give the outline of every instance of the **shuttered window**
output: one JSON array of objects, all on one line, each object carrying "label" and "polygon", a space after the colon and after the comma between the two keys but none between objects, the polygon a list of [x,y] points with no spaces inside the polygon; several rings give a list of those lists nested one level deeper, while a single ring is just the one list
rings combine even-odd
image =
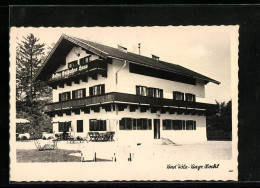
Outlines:
[{"label": "shuttered window", "polygon": [[72,99],[75,99],[82,98],[86,97],[86,88],[81,89],[72,91]]},{"label": "shuttered window", "polygon": [[90,96],[97,95],[105,94],[105,84],[100,84],[102,85],[97,85],[89,88],[89,94]]},{"label": "shuttered window", "polygon": [[70,69],[78,67],[78,61],[76,59],[75,61],[69,62],[68,65],[68,69]]},{"label": "shuttered window", "polygon": [[71,93],[69,92],[63,92],[65,93],[60,93],[59,96],[59,101],[61,102],[62,101],[66,101],[71,99]]},{"label": "shuttered window", "polygon": [[163,91],[162,89],[149,87],[143,86],[136,86],[136,95],[146,96],[158,98],[163,98]]},{"label": "shuttered window", "polygon": [[81,66],[84,65],[88,64],[90,60],[91,56],[92,55],[88,56],[87,56],[80,59],[80,64]]}]

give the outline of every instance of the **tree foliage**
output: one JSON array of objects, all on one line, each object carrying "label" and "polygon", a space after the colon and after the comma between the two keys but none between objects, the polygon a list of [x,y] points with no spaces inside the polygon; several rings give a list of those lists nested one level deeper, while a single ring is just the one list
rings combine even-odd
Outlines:
[{"label": "tree foliage", "polygon": [[232,102],[231,100],[226,103],[224,102],[220,102],[216,101],[216,103],[219,108],[218,113],[207,117],[207,127],[208,135],[210,135],[210,134],[215,132],[217,137],[217,133],[221,135],[218,135],[218,136],[221,140],[221,137],[227,139],[232,139]]},{"label": "tree foliage", "polygon": [[35,37],[33,34],[29,34],[29,35],[23,38],[20,43],[17,44],[16,53],[16,100],[17,114],[17,118],[22,118],[30,120],[30,124],[23,127],[17,125],[17,132],[40,132],[47,129],[49,127],[50,129],[50,118],[43,113],[43,108],[46,103],[51,101],[51,89],[44,83],[40,81],[35,81],[34,78],[42,64],[42,59],[44,58],[45,44],[39,42],[40,39]]}]

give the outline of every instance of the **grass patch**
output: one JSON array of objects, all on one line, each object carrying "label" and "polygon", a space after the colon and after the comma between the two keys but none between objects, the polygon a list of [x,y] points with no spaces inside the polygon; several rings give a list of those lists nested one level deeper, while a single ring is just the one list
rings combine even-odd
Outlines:
[{"label": "grass patch", "polygon": [[38,162],[80,162],[80,157],[76,156],[68,155],[71,153],[80,153],[80,151],[78,150],[67,150],[61,149],[51,150],[47,150],[39,151],[35,149],[26,150],[22,149],[17,149],[16,152],[17,158],[17,162],[25,163]]}]

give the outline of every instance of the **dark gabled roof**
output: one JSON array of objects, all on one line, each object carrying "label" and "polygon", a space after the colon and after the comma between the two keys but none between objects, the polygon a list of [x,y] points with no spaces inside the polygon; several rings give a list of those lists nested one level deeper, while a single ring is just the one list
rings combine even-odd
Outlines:
[{"label": "dark gabled roof", "polygon": [[[90,49],[95,53],[104,57],[108,57],[117,58],[129,61],[133,63],[139,64],[141,65],[163,70],[171,72],[196,78],[204,80],[208,82],[212,82],[218,84],[220,84],[220,82],[205,76],[193,71],[183,67],[179,65],[174,64],[158,60],[140,55],[129,52],[124,52],[116,48],[110,47],[105,45],[74,37],[66,35],[63,34],[59,40],[58,42],[62,40],[63,38],[68,40],[84,48]],[[36,79],[41,71],[41,69],[37,75],[36,74]],[[44,68],[44,65],[48,62],[45,62],[43,66]]]}]

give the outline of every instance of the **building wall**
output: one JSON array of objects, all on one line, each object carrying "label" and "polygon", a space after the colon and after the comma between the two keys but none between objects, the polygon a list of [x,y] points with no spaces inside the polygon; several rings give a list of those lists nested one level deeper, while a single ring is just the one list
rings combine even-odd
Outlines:
[{"label": "building wall", "polygon": [[[153,119],[160,119],[160,134],[161,138],[167,138],[179,144],[184,143],[192,143],[197,142],[206,141],[206,116],[189,115],[185,115],[169,114],[167,111],[166,114],[160,114],[160,118],[156,113],[151,113],[149,109],[147,112],[141,113],[139,109],[134,112],[130,112],[129,107],[123,111],[119,111],[117,117],[115,111],[107,112],[101,108],[100,112],[96,113],[91,110],[90,114],[85,114],[82,111],[78,116],[72,112],[71,116],[67,116],[64,113],[62,118],[56,115],[53,119],[53,122],[59,122],[71,121],[72,128],[72,132],[76,132],[74,136],[79,136],[86,137],[89,131],[89,119],[99,119],[106,120],[107,126],[107,131],[116,131],[115,139],[118,139],[127,143],[150,143],[154,138],[154,132]],[[119,125],[116,119],[127,118],[145,118],[152,119],[152,130],[119,130]],[[163,126],[162,119],[183,120],[191,120],[196,121],[196,130],[163,130]],[[76,133],[77,120],[83,120],[83,133]],[[58,123],[53,123],[53,130],[58,134]]]},{"label": "building wall", "polygon": [[[59,93],[61,93],[75,90],[79,89],[86,88],[86,96],[89,96],[89,87],[91,87],[95,85],[104,84],[105,84],[105,91],[106,93],[115,91],[115,81],[115,76],[114,69],[113,65],[109,64],[108,65],[108,69],[107,78],[103,77],[100,75],[98,75],[98,79],[96,80],[94,80],[90,77],[88,77],[88,82],[82,82],[82,80],[81,79],[79,84],[75,84],[73,81],[71,86],[66,86],[68,85],[64,84],[64,88],[59,88],[61,87],[57,86],[57,89],[53,89],[53,102],[58,102],[59,100]],[[74,49],[76,48],[73,48],[66,58],[66,65],[64,65],[60,66],[58,70],[56,72],[63,70],[68,69],[68,62],[70,62],[79,59],[88,55],[85,51],[83,51],[81,52],[81,56],[79,57],[74,53]],[[98,56],[96,56],[95,59],[98,59]]]},{"label": "building wall", "polygon": [[[98,119],[107,120],[107,131],[115,131],[116,133],[115,137],[121,140],[131,143],[142,142],[142,143],[149,142],[154,139],[154,134],[153,119],[160,119],[160,132],[161,138],[168,138],[174,142],[179,143],[184,143],[206,141],[206,116],[167,114],[160,114],[160,117],[154,113],[149,112],[141,113],[139,109],[134,112],[130,112],[129,107],[123,111],[119,111],[117,117],[115,111],[107,112],[102,108],[98,114],[91,110],[90,114],[85,114],[82,111],[78,116],[72,112],[71,116],[66,116],[65,112],[62,118],[56,115],[53,119],[53,122],[59,122],[72,121],[72,132],[75,132],[75,136],[79,136],[86,137],[89,130],[89,119]],[[83,82],[80,79],[80,84],[75,84],[73,81],[71,86],[64,85],[64,88],[60,88],[57,85],[57,89],[53,89],[53,102],[58,102],[59,98],[59,93],[85,88],[86,88],[86,96],[89,96],[89,87],[100,84],[105,84],[105,92],[119,92],[132,94],[136,94],[136,85],[140,85],[163,89],[164,93],[164,98],[172,99],[172,91],[177,91],[194,94],[199,98],[205,98],[205,90],[203,81],[197,80],[196,85],[192,85],[156,78],[141,75],[132,73],[129,72],[129,62],[118,74],[118,84],[116,85],[115,73],[123,66],[124,62],[120,60],[113,59],[113,63],[108,65],[107,79],[98,74],[98,80],[93,80],[89,77],[87,82]],[[125,117],[136,118],[145,118],[152,119],[152,130],[119,130],[119,125],[116,119]],[[169,119],[192,120],[196,121],[197,130],[163,130],[163,126],[162,119]],[[66,58],[66,65],[61,65],[57,71],[68,69],[68,62],[70,62],[89,55],[84,51],[82,49],[80,57],[76,55],[73,48]],[[83,133],[77,133],[76,130],[77,120],[83,120]],[[53,123],[53,130],[58,134],[58,123]],[[111,116],[115,116],[115,118],[111,120]]]},{"label": "building wall", "polygon": [[[89,87],[100,84],[105,84],[105,89],[106,93],[111,92],[119,92],[132,94],[136,94],[136,85],[139,85],[151,87],[163,89],[164,94],[164,98],[172,99],[173,96],[172,91],[180,91],[186,93],[191,93],[196,95],[196,98],[205,98],[205,90],[204,81],[196,79],[196,85],[192,85],[178,82],[171,81],[163,79],[150,77],[142,75],[131,73],[129,71],[129,63],[127,62],[125,67],[118,72],[118,85],[115,84],[115,73],[123,66],[124,62],[121,60],[113,59],[113,63],[108,65],[108,70],[107,79],[98,74],[98,80],[93,80],[90,76],[87,83],[80,80],[80,84],[76,84],[72,81],[72,86],[68,86],[64,83],[64,88],[60,88],[57,85],[57,89],[53,89],[53,102],[58,102],[59,96],[58,94],[65,92],[79,89],[86,88],[86,95],[89,96]],[[74,47],[71,51],[66,58],[66,65],[61,65],[56,72],[67,69],[68,67],[68,63],[75,60],[79,60],[81,58],[89,55],[83,50],[81,50],[81,54],[79,58],[73,50],[77,51],[78,48]],[[92,60],[98,59],[98,56],[93,56]],[[200,99],[197,101],[201,101]]]},{"label": "building wall", "polygon": [[[132,94],[136,94],[136,85],[139,85],[151,87],[163,89],[164,94],[164,98],[167,98],[172,99],[173,97],[172,91],[178,91],[186,93],[191,93],[196,95],[196,97],[203,98],[205,97],[205,89],[204,82],[201,80],[196,79],[196,85],[192,85],[173,81],[158,78],[150,77],[138,74],[132,73],[129,72],[129,63],[127,63],[125,67],[118,73],[118,82],[117,91],[120,92]],[[113,59],[113,65],[115,69],[119,69],[123,65],[123,61]]]}]

